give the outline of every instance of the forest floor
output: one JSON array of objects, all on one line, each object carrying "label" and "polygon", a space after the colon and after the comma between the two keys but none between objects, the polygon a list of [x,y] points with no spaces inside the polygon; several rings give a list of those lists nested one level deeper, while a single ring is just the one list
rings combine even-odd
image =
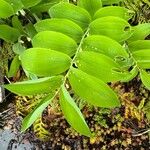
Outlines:
[{"label": "forest floor", "polygon": [[[120,99],[122,104],[121,108],[107,109],[103,109],[90,106],[79,101],[78,104],[82,109],[82,111],[91,130],[93,134],[93,137],[89,138],[80,135],[71,128],[65,120],[60,110],[58,105],[52,107],[48,107],[42,118],[43,122],[45,128],[37,127],[41,129],[32,128],[25,133],[20,133],[20,129],[22,117],[19,117],[16,112],[21,110],[16,109],[18,98],[20,102],[21,97],[9,96],[5,102],[7,107],[4,107],[4,103],[0,105],[0,142],[0,150],[62,150],[60,149],[69,150],[150,150],[150,135],[148,131],[150,130],[150,125],[146,116],[149,115],[148,111],[150,107],[148,103],[150,93],[142,87],[140,80],[136,78],[132,82],[125,84],[115,83],[110,86],[120,95]],[[47,137],[45,142],[37,138],[43,137]],[[43,135],[46,133],[48,135]],[[44,132],[48,131],[49,133]],[[33,129],[35,129],[34,133]],[[45,129],[45,131],[41,130]]]}]

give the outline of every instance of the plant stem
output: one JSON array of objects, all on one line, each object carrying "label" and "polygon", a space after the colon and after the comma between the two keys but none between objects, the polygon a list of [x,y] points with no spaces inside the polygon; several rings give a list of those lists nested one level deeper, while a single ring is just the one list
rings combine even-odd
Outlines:
[{"label": "plant stem", "polygon": [[142,136],[142,135],[147,133],[150,132],[150,129],[148,129],[145,131],[140,133],[134,134],[131,136],[137,137],[138,136]]},{"label": "plant stem", "polygon": [[137,62],[133,56],[131,51],[128,49],[128,52],[131,57],[133,60],[135,64],[135,68],[136,66],[139,71],[141,70],[137,63]]},{"label": "plant stem", "polygon": [[65,86],[65,84],[69,75],[70,71],[72,67],[75,62],[75,60],[77,56],[81,49],[83,42],[84,38],[86,37],[89,32],[89,28],[87,28],[87,29],[83,35],[81,39],[76,52],[73,58],[72,59],[70,66],[65,76],[64,77],[62,84],[60,86],[54,95],[51,99],[53,99],[58,95],[60,91],[62,86]]},{"label": "plant stem", "polygon": [[[71,67],[72,67],[75,62],[75,60],[77,56],[81,49],[81,47],[83,43],[84,38],[86,37],[89,31],[89,28],[88,28],[82,37],[79,45],[75,54],[73,58],[70,66],[68,71],[67,72],[65,76],[66,79],[65,80],[66,80],[70,72]],[[65,82],[67,81],[63,81]]]}]

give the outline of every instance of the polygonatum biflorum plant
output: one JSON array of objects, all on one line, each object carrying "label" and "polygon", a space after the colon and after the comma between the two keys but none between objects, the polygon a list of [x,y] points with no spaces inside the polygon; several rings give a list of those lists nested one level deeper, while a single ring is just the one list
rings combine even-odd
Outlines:
[{"label": "polygonatum biflorum plant", "polygon": [[146,23],[132,27],[128,22],[132,15],[132,11],[122,7],[116,6],[112,6],[102,7],[102,3],[101,0],[79,0],[77,6],[67,2],[61,2],[50,8],[48,12],[51,18],[39,21],[34,26],[37,32],[37,34],[31,39],[33,48],[28,49],[19,54],[20,61],[25,72],[31,80],[14,83],[5,85],[5,88],[19,95],[25,95],[46,94],[45,98],[41,99],[40,103],[35,107],[33,111],[24,118],[22,126],[22,131],[24,131],[31,126],[36,119],[40,116],[43,111],[54,99],[58,99],[63,113],[69,124],[77,131],[81,134],[90,137],[91,133],[89,128],[80,110],[69,92],[70,88],[81,98],[85,100],[92,105],[102,107],[111,108],[120,106],[119,100],[116,94],[107,84],[107,83],[119,81],[127,82],[135,77],[140,73],[141,80],[146,87],[150,90],[150,76],[145,70],[150,68],[150,41],[145,39],[150,33],[150,24]]},{"label": "polygonatum biflorum plant", "polygon": [[[49,8],[55,4],[63,0],[31,0],[33,1],[27,0],[0,0],[0,38],[6,41],[6,42],[13,43],[17,41],[22,36],[28,36],[29,38],[33,36],[35,31],[34,32],[34,28],[32,27],[35,20],[40,18],[43,12],[48,11]],[[27,22],[26,23],[26,24],[22,26],[22,22]],[[24,19],[23,21],[19,18],[26,18],[26,20]],[[20,45],[18,43],[14,43],[17,44],[13,47],[16,47],[16,45]],[[33,16],[37,16],[34,18],[33,20]]]}]

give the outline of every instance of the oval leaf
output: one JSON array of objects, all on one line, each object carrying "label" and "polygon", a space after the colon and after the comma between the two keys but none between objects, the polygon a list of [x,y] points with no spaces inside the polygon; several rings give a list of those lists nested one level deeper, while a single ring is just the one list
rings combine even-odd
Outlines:
[{"label": "oval leaf", "polygon": [[25,31],[28,36],[28,37],[32,39],[37,33],[37,32],[33,24],[32,23],[28,23],[24,28],[25,28]]},{"label": "oval leaf", "polygon": [[86,100],[91,104],[95,106],[110,108],[111,107],[115,107],[120,106],[119,100],[118,100],[117,96],[109,86],[102,81],[94,77],[87,74],[80,70],[73,68],[72,68],[69,75],[69,81],[75,93],[81,97],[81,98]]},{"label": "oval leaf", "polygon": [[20,36],[20,32],[18,30],[7,25],[0,25],[0,38],[6,41],[7,42],[12,42],[12,43],[18,40],[19,36]]},{"label": "oval leaf", "polygon": [[71,20],[77,24],[82,28],[85,29],[89,24],[91,20],[90,14],[84,9],[82,8],[69,3],[61,3],[57,4],[50,8],[49,13],[52,18],[65,18]]},{"label": "oval leaf", "polygon": [[23,52],[24,52],[26,48],[19,42],[18,42],[14,44],[13,43],[12,49],[14,53],[19,55]]},{"label": "oval leaf", "polygon": [[61,89],[60,100],[60,105],[64,115],[69,124],[78,132],[83,135],[90,137],[91,135],[90,129],[88,127],[80,110],[77,106],[73,99],[71,97],[68,92],[64,86],[63,85]]},{"label": "oval leaf", "polygon": [[[87,51],[79,53],[79,54],[77,58],[77,65],[79,69],[87,73],[88,74],[92,75],[96,77],[105,82],[119,81],[120,80],[126,77],[128,73],[126,72],[122,72],[120,68],[119,64],[118,64],[110,58],[102,54],[97,53],[93,52],[85,52]],[[118,71],[115,71],[116,70]]]},{"label": "oval leaf", "polygon": [[150,40],[139,40],[129,43],[128,48],[129,46],[129,49],[131,52],[143,49],[150,49]]},{"label": "oval leaf", "polygon": [[14,14],[14,11],[11,5],[5,1],[3,0],[1,0],[0,3],[0,18],[5,18],[9,17]]},{"label": "oval leaf", "polygon": [[138,40],[144,40],[150,33],[150,23],[142,23],[144,24],[140,24],[134,27],[133,28],[133,33],[132,36],[127,40],[130,42]]},{"label": "oval leaf", "polygon": [[93,16],[97,10],[101,8],[102,7],[102,3],[101,0],[78,0],[78,1],[77,5],[85,9],[89,12],[92,17],[93,17]]},{"label": "oval leaf", "polygon": [[71,56],[76,52],[77,46],[76,42],[71,38],[61,33],[52,31],[42,31],[35,35],[33,39],[32,40],[33,47],[49,48],[50,49],[62,52],[69,55],[70,56]]},{"label": "oval leaf", "polygon": [[18,16],[13,16],[12,19],[12,26],[20,31],[20,33],[24,34],[24,27],[22,25],[20,20],[19,20]]},{"label": "oval leaf", "polygon": [[84,41],[82,47],[82,49],[88,51],[92,51],[104,54],[112,58],[113,59],[117,57],[121,57],[125,59],[128,58],[128,55],[126,51],[119,43],[112,39],[108,37],[99,35],[90,35],[92,36],[88,36]]},{"label": "oval leaf", "polygon": [[104,7],[100,9],[95,13],[94,18],[95,19],[108,16],[112,16],[119,17],[126,20],[129,20],[132,16],[134,12],[123,7],[117,6],[107,6],[109,7]]},{"label": "oval leaf", "polygon": [[149,69],[150,67],[150,49],[145,49],[143,50],[139,50],[132,53],[132,55],[137,62],[137,65],[142,68],[147,69]]},{"label": "oval leaf", "polygon": [[147,89],[150,90],[150,74],[149,74],[145,71],[144,70],[140,70],[140,77],[142,81],[142,82]]},{"label": "oval leaf", "polygon": [[51,77],[47,77],[34,80],[31,80],[25,81],[9,84],[4,86],[5,88],[16,94],[23,95],[31,95],[40,94],[49,93],[51,91],[55,90],[60,86],[62,82],[63,76],[55,76]]},{"label": "oval leaf", "polygon": [[49,94],[49,95],[41,100],[39,104],[37,104],[37,105],[33,110],[32,112],[31,112],[23,119],[21,131],[23,132],[31,126],[38,117],[40,117],[45,108],[50,104],[53,99],[54,98],[52,94]]},{"label": "oval leaf", "polygon": [[60,2],[62,0],[52,0],[44,1],[42,0],[40,3],[35,6],[34,6],[31,8],[30,9],[32,12],[38,14],[44,12],[48,12],[49,9],[54,5]]},{"label": "oval leaf", "polygon": [[17,73],[17,72],[19,69],[21,63],[20,62],[19,57],[17,54],[13,59],[11,63],[10,68],[8,73],[8,77],[14,77]]},{"label": "oval leaf", "polygon": [[42,1],[40,0],[21,0],[25,8],[29,8],[36,5]]},{"label": "oval leaf", "polygon": [[10,4],[14,11],[14,15],[15,14],[24,7],[21,0],[4,0],[6,1]]},{"label": "oval leaf", "polygon": [[72,38],[77,42],[81,42],[80,41],[84,33],[83,32],[81,28],[75,23],[67,19],[60,19],[55,18],[51,19],[47,19],[40,21],[39,22],[35,24],[35,27],[38,32],[44,31],[48,30],[46,31],[53,31],[60,32]]},{"label": "oval leaf", "polygon": [[41,48],[32,48],[23,52],[20,56],[23,68],[27,71],[27,72],[32,73],[38,76],[47,76],[56,75],[66,71],[70,66],[71,60],[69,56],[65,54],[55,51],[47,49]]},{"label": "oval leaf", "polygon": [[104,17],[94,20],[90,25],[90,31],[89,31],[91,35],[95,34],[104,35],[109,37],[119,42],[121,42],[127,40],[131,35],[131,28],[129,24],[126,20],[123,19],[118,17],[108,16],[109,17]]},{"label": "oval leaf", "polygon": [[139,71],[137,67],[138,66],[134,66],[132,70],[128,73],[126,77],[121,80],[121,82],[129,82],[130,81],[137,76]]}]

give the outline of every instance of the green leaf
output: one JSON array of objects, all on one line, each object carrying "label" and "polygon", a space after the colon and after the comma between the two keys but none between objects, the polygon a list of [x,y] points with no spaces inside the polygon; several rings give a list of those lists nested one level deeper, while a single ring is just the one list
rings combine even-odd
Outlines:
[{"label": "green leaf", "polygon": [[70,66],[71,60],[69,56],[60,52],[54,51],[49,49],[39,48],[32,48],[23,52],[20,56],[20,57],[22,64],[23,67],[27,72],[32,73],[38,76],[47,76],[56,75],[65,72]]},{"label": "green leaf", "polygon": [[93,35],[86,37],[82,45],[82,49],[88,51],[92,51],[96,52],[101,53],[110,57],[113,59],[118,58],[116,57],[121,57],[125,59],[129,58],[128,57],[128,55],[126,51],[119,43],[112,39],[108,37],[100,35]]},{"label": "green leaf", "polygon": [[75,54],[77,47],[77,45],[75,41],[71,38],[61,33],[52,31],[44,31],[40,32],[35,36],[34,37],[32,40],[33,47],[38,47],[47,48],[58,51],[62,52],[69,55],[69,56],[73,56]]},{"label": "green leaf", "polygon": [[144,40],[150,33],[150,23],[142,23],[144,24],[140,24],[134,27],[133,28],[133,33],[132,36],[127,40],[130,42],[138,40]]},{"label": "green leaf", "polygon": [[95,52],[83,51],[85,52],[81,52],[78,54],[76,62],[79,69],[91,75],[96,77],[105,82],[119,81],[120,80],[124,78],[128,75],[128,72],[122,72],[120,68],[119,64],[117,64],[114,60],[109,57],[102,54],[100,54]]},{"label": "green leaf", "polygon": [[108,5],[117,4],[122,1],[124,0],[102,0],[102,4],[104,5]]},{"label": "green leaf", "polygon": [[7,18],[13,15],[14,13],[14,11],[11,5],[10,4],[3,0],[1,0],[0,3],[0,18]]},{"label": "green leaf", "polygon": [[109,86],[102,81],[94,77],[87,74],[80,70],[73,68],[72,68],[69,75],[69,81],[75,93],[83,99],[84,99],[91,104],[95,106],[110,108],[111,107],[115,107],[120,106],[119,100],[118,100],[117,96]]},{"label": "green leaf", "polygon": [[16,13],[23,8],[23,5],[21,0],[4,0],[10,4],[14,11],[14,15]]},{"label": "green leaf", "polygon": [[134,66],[132,70],[130,71],[126,77],[121,80],[121,82],[129,82],[130,81],[138,75],[138,71],[139,71],[137,67],[138,66]]},{"label": "green leaf", "polygon": [[143,109],[142,109],[146,115],[147,120],[150,121],[150,101],[146,101],[148,102],[145,104]]},{"label": "green leaf", "polygon": [[48,30],[46,31],[53,31],[60,32],[72,38],[77,42],[81,42],[80,41],[83,35],[84,34],[82,29],[75,23],[67,19],[60,19],[55,18],[51,19],[46,19],[38,22],[34,25],[36,29],[39,32]]},{"label": "green leaf", "polygon": [[54,5],[60,2],[62,0],[50,0],[46,1],[46,2],[42,0],[40,3],[35,6],[34,6],[31,8],[30,9],[32,12],[38,14],[44,12],[48,12],[49,9]]},{"label": "green leaf", "polygon": [[23,52],[25,51],[25,47],[23,46],[22,45],[19,41],[18,43],[13,44],[13,45],[12,49],[14,53],[19,55]]},{"label": "green leaf", "polygon": [[150,49],[142,49],[144,50],[139,50],[132,53],[132,55],[137,62],[137,65],[142,68],[145,69],[149,69],[150,67]]},{"label": "green leaf", "polygon": [[38,117],[40,117],[45,108],[50,104],[53,99],[53,95],[51,94],[49,94],[49,95],[41,100],[39,104],[37,104],[37,105],[33,110],[32,112],[31,112],[23,119],[21,131],[23,132],[31,126]]},{"label": "green leaf", "polygon": [[129,49],[131,52],[143,49],[150,49],[150,40],[139,40],[129,43],[128,48],[129,46]]},{"label": "green leaf", "polygon": [[40,0],[21,0],[25,8],[29,8],[36,5],[42,1]]},{"label": "green leaf", "polygon": [[130,10],[123,7],[117,6],[107,6],[109,7],[104,7],[100,9],[95,13],[94,18],[95,19],[108,16],[114,16],[119,17],[126,20],[129,20],[132,16],[134,12]]},{"label": "green leaf", "polygon": [[12,23],[13,27],[19,30],[21,32],[19,33],[24,33],[24,29],[19,19],[18,20],[18,16],[13,16],[12,19]]},{"label": "green leaf", "polygon": [[142,82],[147,89],[150,90],[150,74],[149,74],[145,71],[144,70],[140,70],[140,77],[142,81]]},{"label": "green leaf", "polygon": [[33,38],[37,33],[37,32],[33,24],[32,23],[28,23],[25,27],[26,34],[31,38]]},{"label": "green leaf", "polygon": [[91,20],[91,17],[89,13],[84,9],[78,6],[72,5],[74,4],[66,3],[61,3],[57,4],[50,8],[49,13],[49,15],[53,18],[65,18],[71,20],[77,24],[82,28],[84,29],[87,28]]},{"label": "green leaf", "polygon": [[25,81],[19,82],[14,83],[5,85],[4,87],[12,92],[16,94],[23,95],[31,95],[40,94],[49,93],[51,91],[55,90],[60,86],[62,82],[63,76],[59,75],[60,76],[55,76],[42,78],[38,79]]},{"label": "green leaf", "polygon": [[78,1],[77,5],[87,10],[91,15],[93,18],[93,16],[97,10],[101,8],[102,7],[102,3],[101,0],[78,0]]},{"label": "green leaf", "polygon": [[20,63],[19,57],[20,56],[16,55],[11,63],[11,65],[8,73],[8,77],[14,77],[17,73],[18,69],[19,71]]},{"label": "green leaf", "polygon": [[109,17],[104,17],[94,20],[90,25],[90,31],[89,31],[91,35],[95,34],[104,35],[109,37],[119,42],[122,42],[128,39],[131,35],[131,28],[129,24],[126,20],[123,19],[118,17],[108,16]]},{"label": "green leaf", "polygon": [[18,39],[20,35],[20,31],[19,33],[18,29],[16,29],[7,25],[0,25],[0,38],[6,41],[7,42],[11,42],[12,43],[18,40]]},{"label": "green leaf", "polygon": [[60,100],[60,105],[64,115],[69,124],[78,132],[83,135],[90,137],[91,135],[90,129],[88,127],[80,110],[77,106],[73,99],[71,97],[68,92],[64,86],[63,85],[61,89]]}]

